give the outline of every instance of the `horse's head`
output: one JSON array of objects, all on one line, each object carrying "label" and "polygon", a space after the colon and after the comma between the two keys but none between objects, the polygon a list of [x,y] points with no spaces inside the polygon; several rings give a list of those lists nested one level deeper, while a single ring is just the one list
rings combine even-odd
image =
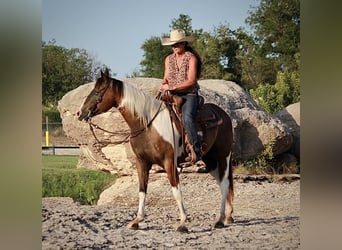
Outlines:
[{"label": "horse's head", "polygon": [[88,121],[92,117],[107,111],[112,107],[117,107],[121,101],[122,95],[123,83],[120,81],[110,77],[107,67],[104,73],[101,69],[101,77],[97,79],[94,88],[87,97],[84,102],[80,109],[77,113],[78,118],[80,121],[84,120]]}]

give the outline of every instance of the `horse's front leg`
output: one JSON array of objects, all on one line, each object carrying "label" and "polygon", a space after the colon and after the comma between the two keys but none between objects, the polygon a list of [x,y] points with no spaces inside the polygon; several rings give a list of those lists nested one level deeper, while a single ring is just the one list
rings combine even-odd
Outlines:
[{"label": "horse's front leg", "polygon": [[188,230],[186,226],[185,227],[186,217],[187,217],[186,214],[183,202],[182,194],[180,185],[178,182],[178,185],[172,188],[173,195],[176,201],[179,208],[180,214],[180,224],[177,229],[177,231],[182,232],[188,232]]},{"label": "horse's front leg", "polygon": [[137,159],[136,164],[138,173],[139,187],[139,206],[137,215],[135,219],[128,224],[128,228],[132,229],[136,229],[139,227],[139,223],[143,221],[145,216],[145,204],[147,189],[149,174],[150,166],[147,164]]},{"label": "horse's front leg", "polygon": [[167,161],[165,165],[165,169],[167,173],[168,178],[172,188],[172,192],[175,199],[177,203],[180,213],[180,224],[177,229],[177,231],[182,232],[188,232],[188,230],[186,226],[185,227],[186,217],[186,212],[184,206],[181,188],[178,175],[177,168],[173,165],[173,161]]}]

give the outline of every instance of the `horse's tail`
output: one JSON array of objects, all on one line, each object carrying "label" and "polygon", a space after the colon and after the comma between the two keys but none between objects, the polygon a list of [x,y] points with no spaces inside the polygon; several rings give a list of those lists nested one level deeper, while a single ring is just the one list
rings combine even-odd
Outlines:
[{"label": "horse's tail", "polygon": [[232,162],[232,152],[230,152],[228,166],[229,170],[228,174],[229,186],[229,190],[227,198],[227,201],[230,203],[228,204],[232,204],[232,203],[234,196],[234,190],[233,179]]}]

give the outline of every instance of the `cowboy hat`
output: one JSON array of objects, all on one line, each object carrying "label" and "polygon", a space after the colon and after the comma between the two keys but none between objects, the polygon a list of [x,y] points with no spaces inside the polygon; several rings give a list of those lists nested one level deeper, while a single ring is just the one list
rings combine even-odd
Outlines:
[{"label": "cowboy hat", "polygon": [[190,42],[194,40],[195,39],[191,36],[186,36],[185,31],[181,29],[176,29],[178,30],[172,30],[170,33],[170,38],[162,38],[162,45],[172,45],[181,42]]}]

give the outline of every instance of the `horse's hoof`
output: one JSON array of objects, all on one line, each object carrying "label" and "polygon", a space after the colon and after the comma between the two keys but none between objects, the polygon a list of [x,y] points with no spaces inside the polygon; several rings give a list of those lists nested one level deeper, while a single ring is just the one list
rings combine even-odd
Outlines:
[{"label": "horse's hoof", "polygon": [[226,224],[234,223],[234,221],[233,217],[229,217],[226,221]]},{"label": "horse's hoof", "polygon": [[188,233],[188,230],[186,226],[179,226],[177,229],[178,232],[184,233]]},{"label": "horse's hoof", "polygon": [[197,169],[197,173],[209,173],[208,169],[205,167],[201,167]]},{"label": "horse's hoof", "polygon": [[222,221],[218,221],[215,225],[215,228],[224,228],[224,223]]},{"label": "horse's hoof", "polygon": [[130,223],[130,225],[129,223],[127,227],[130,229],[137,230],[139,228],[139,224],[137,223]]}]

